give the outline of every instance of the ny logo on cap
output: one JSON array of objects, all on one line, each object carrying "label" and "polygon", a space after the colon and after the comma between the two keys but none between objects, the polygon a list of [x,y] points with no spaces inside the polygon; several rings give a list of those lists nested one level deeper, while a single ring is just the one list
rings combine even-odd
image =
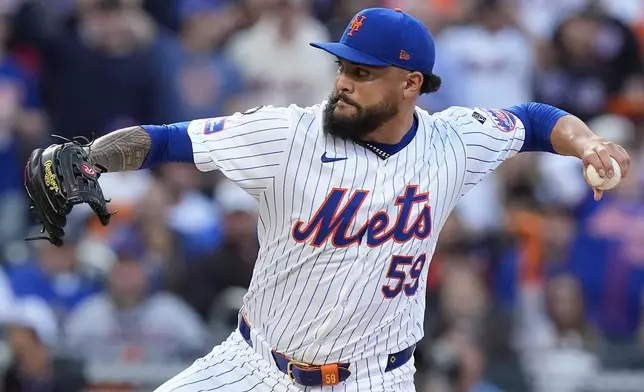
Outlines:
[{"label": "ny logo on cap", "polygon": [[359,31],[362,26],[363,22],[366,18],[365,16],[361,16],[357,15],[351,22],[351,23],[349,27],[350,31],[347,35],[352,36],[354,31],[355,32]]}]

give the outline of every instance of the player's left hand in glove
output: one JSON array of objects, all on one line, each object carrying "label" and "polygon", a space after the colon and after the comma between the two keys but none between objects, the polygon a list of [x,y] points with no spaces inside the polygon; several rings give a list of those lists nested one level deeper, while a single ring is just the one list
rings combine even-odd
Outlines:
[{"label": "player's left hand in glove", "polygon": [[74,205],[78,204],[87,203],[98,217],[101,223],[106,226],[113,214],[108,211],[106,200],[98,181],[100,174],[106,170],[100,167],[94,168],[89,161],[89,155],[79,138],[64,144],[52,145],[45,149],[37,149],[32,152],[25,168],[25,186],[32,203],[30,211],[38,223],[42,223],[43,227],[41,233],[47,232],[47,236],[29,238],[25,240],[46,239],[54,246],[63,246],[64,228],[67,222],[67,215],[71,212]]}]

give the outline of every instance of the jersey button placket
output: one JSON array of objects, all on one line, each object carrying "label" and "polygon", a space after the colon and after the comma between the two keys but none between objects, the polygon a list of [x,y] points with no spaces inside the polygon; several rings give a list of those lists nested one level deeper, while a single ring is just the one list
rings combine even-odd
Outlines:
[{"label": "jersey button placket", "polygon": [[379,188],[382,198],[381,202],[382,206],[386,208],[385,203],[386,198],[386,194],[388,187],[388,182],[392,182],[392,175],[390,167],[391,167],[389,160],[386,160],[383,165],[381,171],[379,174],[380,180],[378,184],[380,185]]},{"label": "jersey button placket", "polygon": [[[381,208],[384,197],[383,188],[381,185],[383,182],[383,166],[381,162],[378,162],[378,166],[376,169],[376,173],[374,185],[375,189],[373,189],[370,196],[371,198],[367,212],[368,222]],[[369,224],[367,227],[367,231],[364,236],[363,241],[360,242],[358,250],[358,254],[360,262],[363,264],[367,263],[367,255],[371,249],[368,244],[369,232]]]},{"label": "jersey button placket", "polygon": [[[386,184],[390,177],[386,171],[386,166],[383,161],[379,166],[376,173],[376,187],[373,193],[373,199],[371,204],[371,208],[369,212],[369,216],[372,217],[379,212],[386,211]],[[365,255],[373,250],[372,249],[365,240],[364,242],[362,251]],[[363,260],[363,263],[367,263],[366,256]]]}]

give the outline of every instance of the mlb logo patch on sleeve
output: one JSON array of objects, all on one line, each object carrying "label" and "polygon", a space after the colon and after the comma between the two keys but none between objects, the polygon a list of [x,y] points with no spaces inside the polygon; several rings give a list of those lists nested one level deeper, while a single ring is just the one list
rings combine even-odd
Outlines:
[{"label": "mlb logo patch on sleeve", "polygon": [[215,118],[208,120],[204,126],[204,129],[203,133],[207,135],[215,133],[223,130],[224,128],[225,123],[226,119],[225,117],[220,117],[222,118]]},{"label": "mlb logo patch on sleeve", "polygon": [[485,111],[489,116],[493,122],[496,128],[503,132],[510,132],[515,130],[517,123],[515,115],[505,110],[497,109],[487,109],[483,111]]},{"label": "mlb logo patch on sleeve", "polygon": [[487,118],[483,115],[475,111],[474,111],[472,115],[472,117],[476,119],[479,123],[483,125],[486,122]]}]

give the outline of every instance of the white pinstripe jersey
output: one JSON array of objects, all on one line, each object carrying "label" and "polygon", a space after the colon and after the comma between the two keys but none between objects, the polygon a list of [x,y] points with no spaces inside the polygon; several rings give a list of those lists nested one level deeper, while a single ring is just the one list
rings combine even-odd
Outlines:
[{"label": "white pinstripe jersey", "polygon": [[516,154],[523,144],[525,130],[520,120],[507,111],[454,107],[432,115],[417,107],[418,130],[413,140],[401,151],[385,160],[362,145],[331,137],[322,131],[322,104],[307,108],[292,106],[285,108],[264,107],[256,111],[219,118],[195,120],[189,126],[196,166],[203,171],[218,170],[257,199],[259,206],[258,234],[261,246],[249,290],[244,299],[244,311],[249,322],[278,351],[297,360],[317,364],[358,360],[371,356],[400,351],[414,344],[423,336],[426,278],[429,265],[441,228],[460,197],[503,161]]}]

